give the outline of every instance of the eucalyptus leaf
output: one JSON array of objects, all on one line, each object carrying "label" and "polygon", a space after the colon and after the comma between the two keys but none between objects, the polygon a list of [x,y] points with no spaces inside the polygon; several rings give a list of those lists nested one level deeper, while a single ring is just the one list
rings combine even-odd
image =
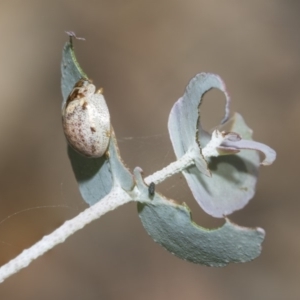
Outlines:
[{"label": "eucalyptus leaf", "polygon": [[[117,185],[129,192],[133,188],[134,182],[131,174],[124,165],[120,157],[118,148],[113,129],[111,127],[111,137],[107,154],[99,158],[88,158],[76,152],[72,147],[68,146],[68,153],[76,179],[78,183],[81,194],[85,202],[92,205],[100,200],[112,190],[113,186]],[[68,96],[76,83],[82,78],[89,79],[83,71],[76,59],[72,42],[72,37],[70,37],[70,42],[66,43],[64,47],[63,52],[61,67],[62,76],[61,83],[63,98],[62,107],[66,102]]]},{"label": "eucalyptus leaf", "polygon": [[[203,176],[195,167],[191,167],[183,173],[194,196],[204,211],[215,217],[221,217],[226,216],[239,209],[243,208],[255,194],[255,190],[260,162],[259,154],[255,151],[249,150],[243,150],[233,155],[226,155],[210,158],[208,165],[212,175],[210,178]],[[252,131],[246,124],[240,115],[235,114],[232,120],[233,123],[230,131],[237,132],[247,139],[251,139]]]},{"label": "eucalyptus leaf", "polygon": [[[229,114],[229,107],[230,99],[226,91],[225,85],[218,75],[207,73],[199,73],[191,80],[186,88],[184,95],[173,106],[169,116],[168,127],[171,140],[176,157],[179,159],[192,148],[201,148],[197,137],[198,131],[198,124],[201,129],[199,112],[198,109],[201,104],[203,95],[211,89],[216,88],[224,92],[226,97],[225,114],[221,124],[227,121]],[[204,158],[200,152],[196,165],[200,172],[210,177],[210,172]]]},{"label": "eucalyptus leaf", "polygon": [[[265,164],[269,164],[273,162],[276,156],[275,151],[266,145],[252,141],[252,131],[246,124],[241,116],[236,114],[233,119],[233,124],[230,130],[234,132],[224,136],[224,143],[217,147],[220,156],[203,158],[206,162],[210,177],[196,164],[186,169],[182,172],[185,177],[194,197],[204,211],[213,216],[221,218],[228,215],[237,210],[243,208],[254,195],[260,161],[257,151],[245,150],[239,151],[242,149],[252,149],[264,152],[266,156]],[[201,125],[201,106],[203,95],[211,89],[216,88],[223,92],[226,100],[225,105],[225,115],[221,123],[222,124],[228,120],[229,114],[229,105],[230,99],[228,95],[224,84],[220,77],[214,74],[204,73],[200,73],[193,78],[189,83],[182,98],[175,103],[171,111],[168,124],[169,132],[172,143],[177,159],[181,157],[196,144],[200,147],[203,156],[202,150],[208,143],[212,137]]]},{"label": "eucalyptus leaf", "polygon": [[230,263],[248,262],[260,255],[261,247],[265,234],[264,230],[260,228],[249,228],[241,227],[231,222],[227,218],[225,223],[221,228],[210,230],[201,227],[192,221],[190,209],[185,205],[179,205],[174,201],[166,198],[156,192],[150,203],[144,200],[149,198],[149,193],[148,188],[144,183],[136,169],[135,176],[140,193],[141,201],[138,205],[138,213],[144,227],[153,240],[170,252],[180,258],[194,263],[217,267],[223,267]]},{"label": "eucalyptus leaf", "polygon": [[74,50],[73,45],[72,38],[70,35],[70,41],[66,43],[63,49],[62,59],[61,66],[61,86],[63,98],[62,104],[62,108],[64,106],[70,93],[72,90],[75,84],[82,78],[88,79],[87,75],[84,73],[76,59]]}]

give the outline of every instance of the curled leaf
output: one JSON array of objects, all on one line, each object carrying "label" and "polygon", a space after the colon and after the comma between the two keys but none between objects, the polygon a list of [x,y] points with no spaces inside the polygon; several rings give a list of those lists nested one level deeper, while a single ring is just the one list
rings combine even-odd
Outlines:
[{"label": "curled leaf", "polygon": [[[274,150],[265,145],[252,141],[252,131],[246,124],[240,115],[236,114],[233,119],[233,125],[229,133],[223,135],[217,131],[211,135],[202,128],[198,108],[201,104],[203,94],[213,88],[220,89],[224,94],[226,99],[225,110],[225,115],[221,123],[224,123],[228,119],[229,111],[229,98],[223,81],[217,76],[213,74],[200,73],[193,78],[188,85],[183,97],[178,100],[174,105],[170,113],[168,127],[171,140],[177,159],[186,153],[190,148],[195,147],[195,143],[200,147],[202,156],[200,158],[204,160],[207,166],[207,172],[203,172],[196,164],[188,168],[182,172],[185,177],[194,197],[204,211],[213,216],[220,218],[226,216],[239,209],[243,208],[254,195],[258,172],[259,164],[259,157],[256,151],[241,150],[244,149],[254,149],[265,153],[266,158],[263,164],[268,164],[272,163],[276,156]],[[211,178],[203,175],[207,175],[211,173]]]},{"label": "curled leaf", "polygon": [[[184,155],[190,148],[199,148],[199,141],[197,136],[198,130],[198,124],[200,127],[200,119],[198,109],[201,103],[203,95],[211,89],[216,88],[224,92],[226,100],[224,117],[221,123],[227,122],[229,115],[229,107],[230,99],[226,91],[225,84],[218,75],[206,73],[199,73],[191,80],[186,88],[184,95],[173,106],[169,116],[168,127],[170,136],[175,154],[178,159]],[[205,175],[210,176],[210,172],[204,158],[201,153],[196,162],[200,172],[204,173]]]},{"label": "curled leaf", "polygon": [[219,148],[223,150],[224,151],[229,148],[237,151],[242,150],[256,150],[263,153],[265,155],[265,159],[260,163],[263,165],[269,165],[273,163],[276,158],[276,153],[273,149],[266,145],[265,144],[250,140],[241,139],[239,140],[227,140],[223,142]]}]

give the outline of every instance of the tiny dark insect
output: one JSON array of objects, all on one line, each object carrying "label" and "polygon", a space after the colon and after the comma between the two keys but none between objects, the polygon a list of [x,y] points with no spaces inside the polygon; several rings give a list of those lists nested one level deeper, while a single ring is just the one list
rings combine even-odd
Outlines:
[{"label": "tiny dark insect", "polygon": [[153,182],[151,182],[148,188],[149,196],[152,197],[154,196],[155,192],[155,183]]}]

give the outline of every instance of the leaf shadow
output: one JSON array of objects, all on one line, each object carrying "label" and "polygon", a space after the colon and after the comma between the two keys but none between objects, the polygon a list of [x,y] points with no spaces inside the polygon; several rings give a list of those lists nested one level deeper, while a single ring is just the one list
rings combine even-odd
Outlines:
[{"label": "leaf shadow", "polygon": [[68,145],[68,155],[72,164],[73,171],[78,182],[86,181],[90,179],[96,175],[104,164],[106,160],[105,156],[98,158],[88,158],[83,156],[76,152],[73,148]]}]

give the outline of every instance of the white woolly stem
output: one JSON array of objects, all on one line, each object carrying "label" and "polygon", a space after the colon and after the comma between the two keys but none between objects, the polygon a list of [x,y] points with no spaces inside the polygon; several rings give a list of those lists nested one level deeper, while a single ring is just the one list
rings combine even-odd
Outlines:
[{"label": "white woolly stem", "polygon": [[60,227],[50,234],[44,237],[38,242],[29,248],[25,250],[19,255],[0,268],[0,283],[13,274],[26,267],[34,260],[48,251],[58,244],[62,243],[70,236],[77,231],[81,229],[86,225],[99,218],[106,213],[128,202],[132,201],[132,198],[124,191],[120,188],[117,188],[108,195],[92,206],[82,212],[72,219],[67,221]]},{"label": "white woolly stem", "polygon": [[166,167],[159,171],[158,171],[144,179],[145,183],[149,185],[152,181],[156,184],[160,183],[165,180],[165,179],[174,175],[182,171],[188,167],[194,164],[194,159],[192,155],[192,152],[188,152],[179,159],[178,160],[171,163]]},{"label": "white woolly stem", "polygon": [[[133,192],[131,196],[119,187],[115,187],[112,192],[96,203],[82,212],[72,219],[67,221],[60,227],[50,234],[44,237],[34,245],[24,251],[19,255],[0,268],[0,283],[4,281],[7,278],[28,266],[31,262],[45,253],[57,245],[64,242],[67,238],[88,224],[110,211],[115,209],[120,206],[131,201],[138,198]],[[144,179],[147,184],[153,182],[157,184],[169,177],[177,173],[194,164],[192,153],[186,153],[182,158],[150,176]]]}]

